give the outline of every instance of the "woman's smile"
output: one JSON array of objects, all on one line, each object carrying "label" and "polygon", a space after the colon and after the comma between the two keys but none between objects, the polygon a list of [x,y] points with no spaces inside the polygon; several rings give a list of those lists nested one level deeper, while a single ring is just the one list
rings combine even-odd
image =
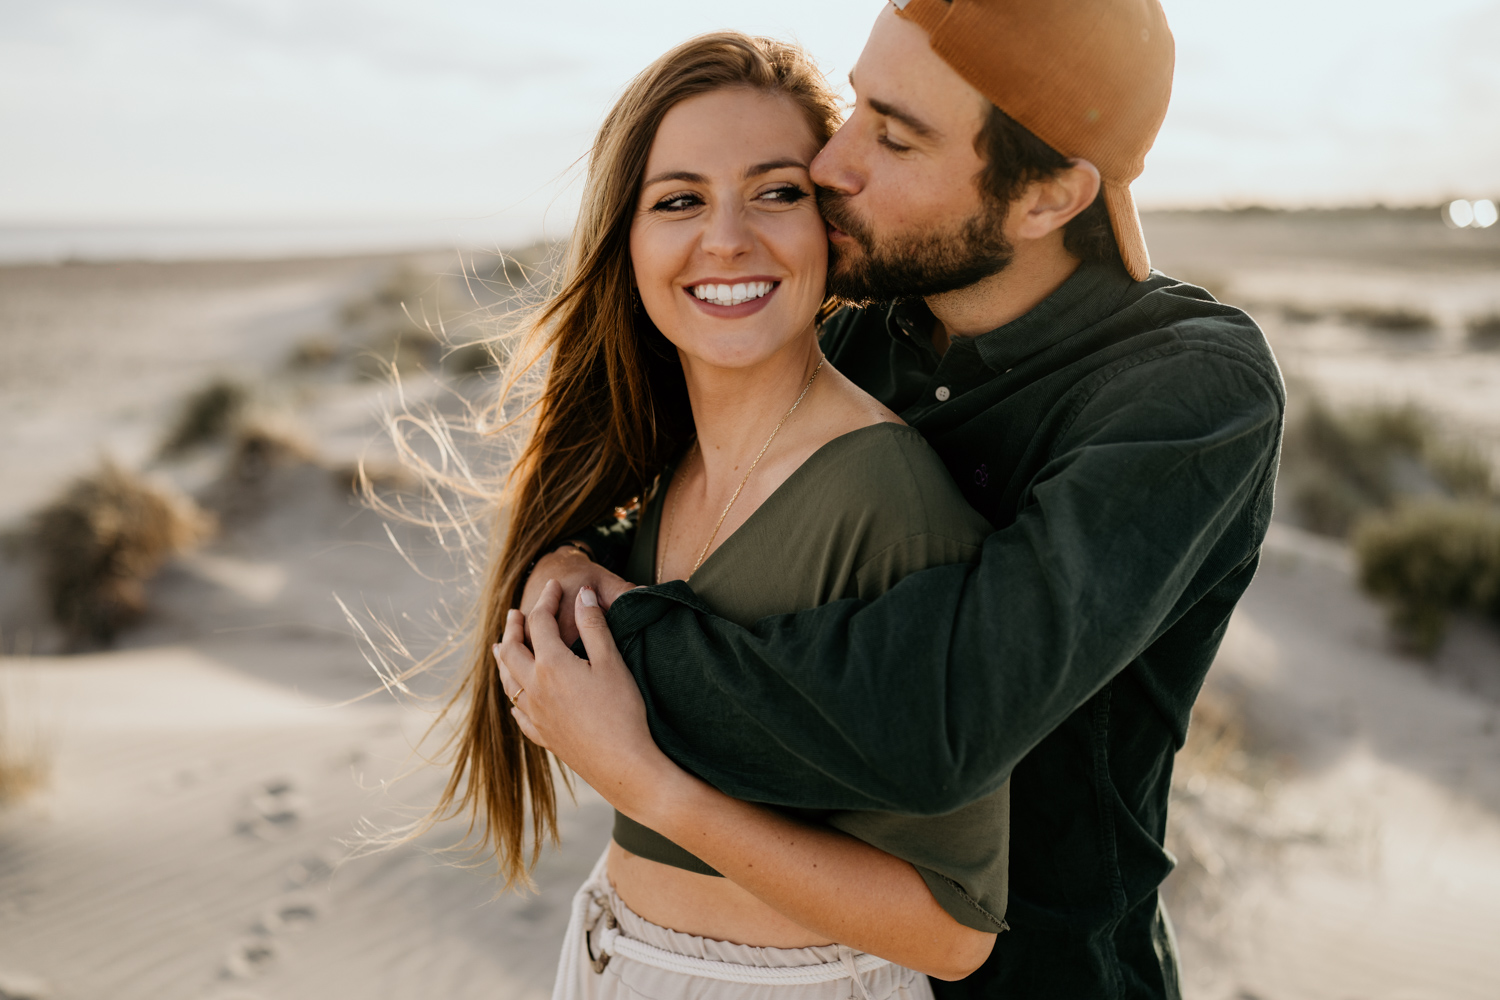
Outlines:
[{"label": "woman's smile", "polygon": [[768,305],[781,284],[779,280],[766,277],[736,278],[709,278],[683,288],[685,292],[693,298],[696,305],[709,316],[726,319],[736,319],[751,315]]}]

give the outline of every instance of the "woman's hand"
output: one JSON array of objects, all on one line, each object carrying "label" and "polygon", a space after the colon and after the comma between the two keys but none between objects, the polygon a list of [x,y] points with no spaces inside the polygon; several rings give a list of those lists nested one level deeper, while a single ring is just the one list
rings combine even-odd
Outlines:
[{"label": "woman's hand", "polygon": [[529,615],[539,601],[542,589],[547,582],[555,580],[561,585],[561,597],[558,602],[559,610],[555,615],[562,641],[570,646],[579,636],[574,615],[579,591],[586,587],[594,591],[599,607],[607,611],[618,596],[636,585],[603,568],[593,561],[587,551],[575,544],[565,544],[542,556],[533,568],[525,584],[519,605],[522,615]]},{"label": "woman's hand", "polygon": [[[555,581],[548,579],[529,615],[510,610],[501,642],[494,649],[504,691],[513,703],[512,712],[526,737],[547,748],[620,810],[637,819],[649,797],[686,775],[666,758],[652,740],[640,691],[618,652],[594,590],[586,586],[578,591],[573,609],[589,659],[576,658],[559,635],[558,613],[563,588]],[[524,638],[529,631],[531,648]]]}]

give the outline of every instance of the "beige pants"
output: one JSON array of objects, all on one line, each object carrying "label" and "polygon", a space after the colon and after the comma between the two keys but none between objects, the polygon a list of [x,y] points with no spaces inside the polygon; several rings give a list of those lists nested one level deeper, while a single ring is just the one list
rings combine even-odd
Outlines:
[{"label": "beige pants", "polygon": [[753,947],[687,935],[651,923],[629,909],[614,892],[605,872],[606,851],[574,898],[573,909],[560,960],[552,1000],[932,1000],[931,987],[923,974],[839,945],[792,949]]}]

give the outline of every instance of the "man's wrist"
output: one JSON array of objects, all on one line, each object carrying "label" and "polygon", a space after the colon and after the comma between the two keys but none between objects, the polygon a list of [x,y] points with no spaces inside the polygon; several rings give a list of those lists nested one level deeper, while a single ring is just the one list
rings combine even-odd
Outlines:
[{"label": "man's wrist", "polygon": [[570,539],[546,548],[533,559],[526,568],[521,581],[523,588],[528,583],[533,572],[541,560],[566,548],[574,548],[590,560],[594,559],[593,551],[586,543],[575,539]]}]

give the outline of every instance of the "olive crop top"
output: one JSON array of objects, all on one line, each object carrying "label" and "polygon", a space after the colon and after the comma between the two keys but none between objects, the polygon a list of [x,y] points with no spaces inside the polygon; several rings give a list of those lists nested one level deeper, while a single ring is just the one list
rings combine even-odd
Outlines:
[{"label": "olive crop top", "polygon": [[[764,616],[793,612],[848,597],[873,599],[910,573],[933,566],[975,561],[991,526],[965,502],[940,459],[916,430],[901,424],[881,422],[829,441],[803,464],[706,559],[689,581],[696,595],[718,615],[747,627]],[[911,816],[885,812],[786,810],[802,819],[826,823],[914,865],[941,906],[962,924],[986,932],[1003,931],[1008,879],[1009,782],[995,792],[944,816]],[[643,858],[706,875],[719,873],[675,843],[617,812],[613,837],[622,848]],[[636,581],[653,579],[663,491],[657,487],[645,497],[626,575]],[[670,468],[658,482],[670,480]]]}]

